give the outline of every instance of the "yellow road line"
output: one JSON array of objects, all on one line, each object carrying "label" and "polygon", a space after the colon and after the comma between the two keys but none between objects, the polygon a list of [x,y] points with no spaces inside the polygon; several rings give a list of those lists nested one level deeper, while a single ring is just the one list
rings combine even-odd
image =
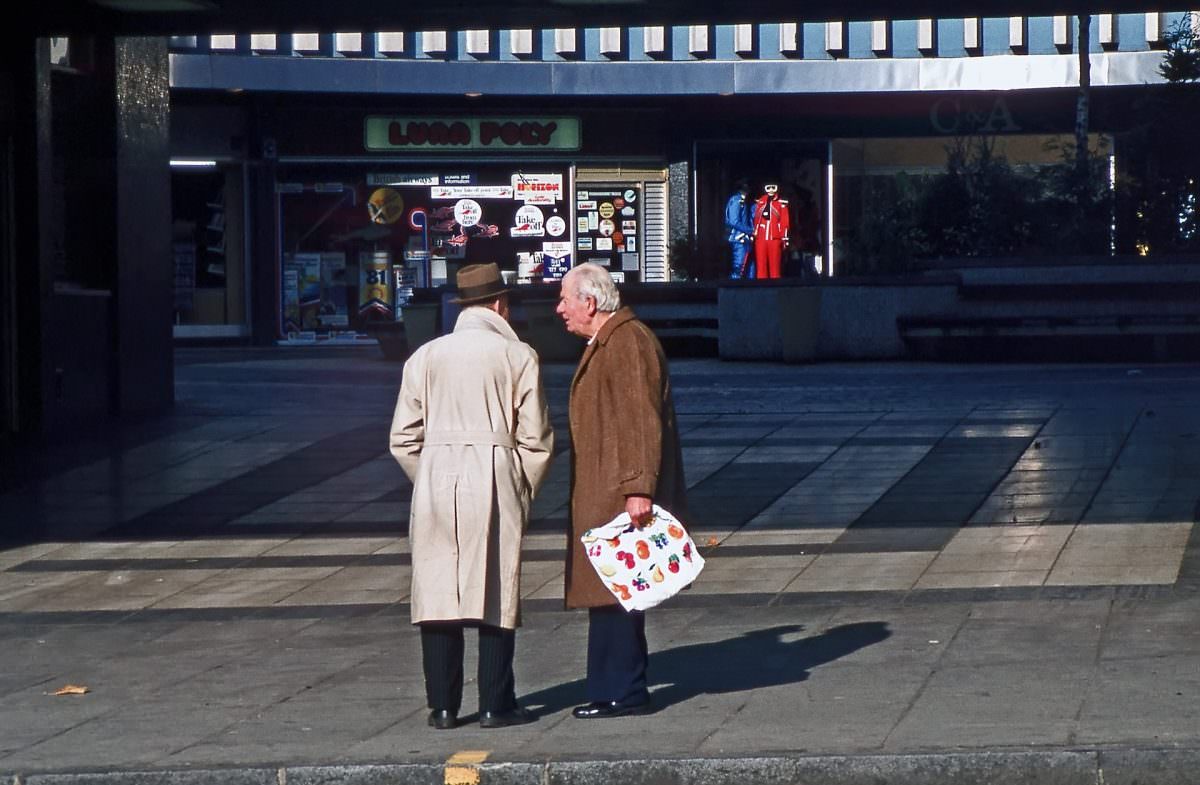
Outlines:
[{"label": "yellow road line", "polygon": [[447,759],[444,771],[444,785],[477,785],[480,781],[480,772],[477,766],[488,758],[490,751],[464,750],[455,753]]}]

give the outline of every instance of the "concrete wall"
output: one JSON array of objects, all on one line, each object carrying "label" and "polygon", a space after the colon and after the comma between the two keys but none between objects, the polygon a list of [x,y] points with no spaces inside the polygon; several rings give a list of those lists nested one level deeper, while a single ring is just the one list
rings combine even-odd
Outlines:
[{"label": "concrete wall", "polygon": [[929,316],[954,311],[957,303],[957,286],[948,282],[931,285],[843,285],[820,287],[820,324],[817,345],[817,359],[898,359],[906,356],[907,350],[900,337],[896,319],[901,316]]},{"label": "concrete wall", "polygon": [[[982,318],[1107,317],[1155,314],[1176,316],[1200,314],[1200,301],[1192,295],[1200,284],[1200,263],[1150,264],[1098,264],[1090,265],[973,267],[900,279],[826,282],[818,286],[801,286],[790,282],[722,285],[719,290],[719,354],[725,360],[873,360],[902,359],[911,355],[896,326],[900,317]],[[817,308],[815,347],[810,351],[808,308]],[[986,287],[1001,287],[1003,294],[987,294]]]},{"label": "concrete wall", "polygon": [[719,293],[719,354],[722,359],[739,360],[792,361],[848,359],[898,359],[907,355],[895,323],[898,316],[929,315],[955,308],[956,286],[948,282],[925,285],[850,285],[792,286],[786,285],[722,286]]}]

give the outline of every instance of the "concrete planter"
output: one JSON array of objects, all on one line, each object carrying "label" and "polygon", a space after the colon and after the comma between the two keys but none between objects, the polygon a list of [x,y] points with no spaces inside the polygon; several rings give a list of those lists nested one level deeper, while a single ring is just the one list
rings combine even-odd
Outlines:
[{"label": "concrete planter", "polygon": [[409,353],[416,350],[419,346],[438,336],[440,332],[441,304],[436,302],[430,302],[412,303],[402,306],[402,312],[406,342],[406,348]]},{"label": "concrete planter", "polygon": [[747,285],[743,286],[724,286],[719,290],[718,307],[718,350],[720,358],[730,360],[767,360],[791,362],[808,362],[817,358],[820,322],[821,289],[814,286],[776,285]]},{"label": "concrete planter", "polygon": [[557,299],[544,299],[522,298],[519,304],[520,314],[514,313],[514,321],[519,337],[531,345],[537,352],[542,361],[573,361],[578,359],[585,344],[582,340],[566,331],[561,320],[556,313]]}]

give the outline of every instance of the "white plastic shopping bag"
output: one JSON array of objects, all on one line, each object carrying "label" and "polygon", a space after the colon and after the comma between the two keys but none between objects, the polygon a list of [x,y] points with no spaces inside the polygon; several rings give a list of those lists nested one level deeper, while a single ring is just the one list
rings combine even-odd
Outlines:
[{"label": "white plastic shopping bag", "polygon": [[653,521],[641,529],[634,527],[628,514],[622,513],[608,523],[585,532],[581,539],[586,552],[601,581],[626,610],[644,610],[655,606],[674,595],[694,581],[704,567],[704,561],[683,525],[670,512],[656,505],[652,505]]}]

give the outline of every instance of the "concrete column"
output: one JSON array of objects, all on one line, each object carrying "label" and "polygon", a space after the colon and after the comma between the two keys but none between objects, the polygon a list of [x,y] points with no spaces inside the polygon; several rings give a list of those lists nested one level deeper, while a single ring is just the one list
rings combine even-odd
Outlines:
[{"label": "concrete column", "polygon": [[172,320],[173,312],[173,276],[171,246],[171,200],[168,145],[169,129],[169,70],[166,38],[118,38],[114,43],[115,152],[115,230],[116,273],[114,330],[116,337],[116,412],[121,415],[154,413],[167,409],[174,401]]},{"label": "concrete column", "polygon": [[42,345],[46,304],[51,292],[52,246],[49,233],[49,209],[52,178],[50,61],[49,40],[18,37],[0,55],[11,108],[3,124],[4,142],[11,154],[6,164],[6,206],[0,218],[1,235],[6,246],[3,253],[5,295],[0,305],[4,312],[4,330],[11,331],[6,340],[5,373],[9,375],[4,428],[20,439],[38,434],[41,427],[47,383]]}]

